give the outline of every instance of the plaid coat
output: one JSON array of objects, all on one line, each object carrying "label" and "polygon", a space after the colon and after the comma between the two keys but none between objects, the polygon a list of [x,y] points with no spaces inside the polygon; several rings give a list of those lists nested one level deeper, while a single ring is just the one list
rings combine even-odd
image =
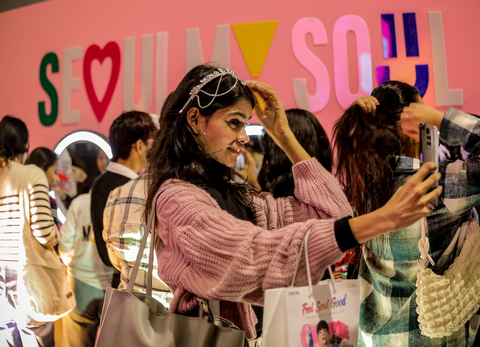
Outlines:
[{"label": "plaid coat", "polygon": [[[420,255],[418,244],[420,237],[420,224],[416,223],[408,228],[387,234],[375,239],[370,250],[365,247],[360,267],[359,277],[362,282],[359,346],[472,346],[477,330],[467,322],[466,326],[448,337],[433,339],[422,335],[419,329],[415,289],[416,277],[420,269],[417,260]],[[469,221],[472,216],[477,216],[473,207],[480,203],[480,159],[474,158],[463,161],[444,160],[439,165],[439,170],[442,176],[439,183],[443,188],[438,207],[427,219],[430,245],[430,253],[435,263],[431,270],[440,275],[444,273],[460,253]],[[461,145],[468,153],[480,154],[480,120],[450,107],[446,112],[440,128],[440,137],[452,145]],[[397,172],[397,189],[419,168],[419,160],[407,157],[401,157]],[[368,258],[373,254],[378,261],[374,263]]]},{"label": "plaid coat", "polygon": [[[142,175],[113,190],[110,194],[104,211],[103,220],[104,227],[103,232],[103,237],[106,243],[109,257],[112,263],[121,273],[121,282],[118,289],[125,289],[128,285],[142,239],[145,226],[143,215],[146,202],[146,184],[145,175]],[[152,295],[164,305],[168,308],[173,295],[168,287],[158,276],[157,256],[154,256],[153,272]],[[150,237],[149,237],[142,257],[138,274],[135,281],[134,290],[142,293],[146,293],[146,284],[148,265],[148,258],[150,246]]]}]

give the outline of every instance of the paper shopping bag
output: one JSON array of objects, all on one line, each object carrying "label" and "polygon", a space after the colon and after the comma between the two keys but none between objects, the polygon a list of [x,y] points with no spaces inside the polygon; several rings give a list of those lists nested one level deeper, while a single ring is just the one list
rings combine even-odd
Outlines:
[{"label": "paper shopping bag", "polygon": [[309,286],[301,287],[291,287],[267,290],[265,294],[265,302],[263,332],[264,347],[357,347],[360,309],[360,280],[347,280],[335,281],[334,287],[331,280],[326,280],[313,287],[311,296]]}]

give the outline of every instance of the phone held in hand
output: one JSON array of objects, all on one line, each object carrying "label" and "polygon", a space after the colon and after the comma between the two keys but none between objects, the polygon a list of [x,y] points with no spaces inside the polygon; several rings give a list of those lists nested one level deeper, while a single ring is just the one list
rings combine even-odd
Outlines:
[{"label": "phone held in hand", "polygon": [[[438,131],[437,127],[423,123],[420,123],[419,129],[420,137],[420,163],[422,164],[428,162],[434,162],[437,168],[429,174],[438,173],[438,160],[439,156],[438,152],[439,144],[439,140]],[[438,208],[438,197],[429,203],[429,207],[432,209]],[[432,188],[433,191],[438,185],[438,180]]]}]

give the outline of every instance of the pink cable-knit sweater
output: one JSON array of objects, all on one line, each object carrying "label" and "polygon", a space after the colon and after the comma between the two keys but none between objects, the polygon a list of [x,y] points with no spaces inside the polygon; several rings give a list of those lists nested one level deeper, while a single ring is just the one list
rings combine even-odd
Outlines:
[{"label": "pink cable-knit sweater", "polygon": [[[334,221],[353,214],[350,206],[336,179],[313,158],[293,166],[296,200],[292,197],[275,199],[268,192],[253,196],[257,225],[236,218],[221,209],[213,198],[204,190],[187,182],[173,179],[165,182],[159,189],[174,185],[161,194],[157,203],[157,215],[159,222],[157,233],[163,241],[163,248],[157,249],[160,278],[171,287],[174,297],[169,308],[171,312],[186,313],[198,306],[197,297],[221,301],[221,316],[230,320],[246,332],[247,338],[254,338],[256,318],[249,303],[263,305],[265,289],[290,286],[300,246],[307,231],[311,228],[308,247],[313,282],[320,280],[327,266],[341,259],[343,254],[336,241],[334,230]],[[305,261],[301,261],[295,284],[299,286],[307,284]]]}]

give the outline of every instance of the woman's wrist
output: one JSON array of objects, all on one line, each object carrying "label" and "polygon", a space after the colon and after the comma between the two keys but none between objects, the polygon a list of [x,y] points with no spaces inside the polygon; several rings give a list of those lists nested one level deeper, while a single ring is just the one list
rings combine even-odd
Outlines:
[{"label": "woman's wrist", "polygon": [[444,113],[433,108],[431,108],[429,113],[428,116],[428,120],[426,123],[437,127],[437,129],[440,129],[441,125],[444,115]]},{"label": "woman's wrist", "polygon": [[349,223],[349,220],[353,217],[348,216],[334,222],[334,227],[335,237],[338,245],[341,251],[344,252],[355,247],[359,245],[359,242],[356,240]]},{"label": "woman's wrist", "polygon": [[358,243],[363,243],[373,238],[385,233],[395,230],[395,226],[391,219],[387,216],[389,215],[383,212],[384,208],[383,207],[375,211],[358,217],[353,218],[349,220],[350,227],[354,236]]},{"label": "woman's wrist", "polygon": [[296,141],[296,138],[290,128],[288,131],[280,135],[270,135],[277,145],[284,151],[284,147],[289,146],[287,145],[293,141]]}]

